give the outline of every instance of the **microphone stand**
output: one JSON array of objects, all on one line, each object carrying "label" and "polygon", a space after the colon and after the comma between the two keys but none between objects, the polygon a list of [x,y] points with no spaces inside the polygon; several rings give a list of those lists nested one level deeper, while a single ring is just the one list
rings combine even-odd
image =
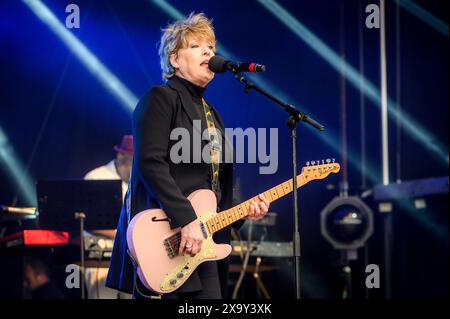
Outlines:
[{"label": "microphone stand", "polygon": [[320,124],[297,109],[292,105],[286,103],[273,96],[246,79],[246,78],[237,72],[233,72],[236,79],[245,84],[244,92],[247,93],[252,89],[260,93],[285,110],[290,115],[287,122],[287,126],[291,129],[292,147],[293,184],[293,220],[294,224],[293,241],[293,254],[295,269],[296,299],[300,299],[301,294],[300,287],[300,237],[299,228],[298,205],[297,182],[297,170],[296,147],[296,143],[297,137],[296,130],[298,122],[302,121],[307,123],[321,131],[325,129],[323,125]]}]

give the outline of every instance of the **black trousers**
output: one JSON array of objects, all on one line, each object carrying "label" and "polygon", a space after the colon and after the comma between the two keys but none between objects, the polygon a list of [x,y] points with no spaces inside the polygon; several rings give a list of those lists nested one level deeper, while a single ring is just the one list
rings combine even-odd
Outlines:
[{"label": "black trousers", "polygon": [[[200,278],[202,285],[202,290],[191,292],[187,292],[179,293],[175,292],[162,295],[161,299],[175,299],[180,300],[203,299],[222,299],[221,290],[218,272],[217,261],[207,261],[198,266],[196,270]],[[133,294],[133,299],[150,299],[157,296],[154,292],[149,291],[141,282],[137,276],[136,277],[135,288]]]}]

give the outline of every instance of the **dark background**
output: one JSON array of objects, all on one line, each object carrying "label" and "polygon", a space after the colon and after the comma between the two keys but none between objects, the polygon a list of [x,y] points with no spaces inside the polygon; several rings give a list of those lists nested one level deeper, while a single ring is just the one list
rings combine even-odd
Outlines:
[{"label": "dark background", "polygon": [[[381,131],[380,108],[369,99],[365,99],[365,113],[361,122],[360,90],[346,81],[344,93],[340,73],[256,1],[170,1],[182,13],[203,12],[213,20],[218,42],[239,61],[254,61],[267,65],[267,71],[252,78],[263,80],[270,92],[285,99],[327,127],[322,133],[302,124],[298,127],[298,158],[301,167],[305,161],[332,158],[343,161],[341,147],[344,132],[348,146],[348,164],[339,175],[332,174],[325,180],[312,182],[299,191],[299,204],[302,254],[302,290],[306,298],[340,298],[342,282],[339,276],[338,254],[320,234],[320,211],[339,191],[339,183],[347,174],[350,195],[357,195],[381,182]],[[11,163],[0,157],[0,205],[35,206],[34,183],[39,180],[82,178],[86,172],[109,161],[114,155],[113,146],[119,143],[122,135],[131,133],[131,112],[93,76],[51,29],[38,18],[23,1],[3,0],[0,4],[0,131],[0,151],[16,154]],[[389,120],[390,182],[444,176],[448,175],[448,1],[413,1],[447,25],[447,35],[438,32],[416,16],[400,7],[399,16],[400,35],[396,34],[396,1],[386,1],[388,95],[412,119],[433,136],[431,140],[441,146],[443,157],[431,150],[430,144],[419,141],[393,119]],[[43,2],[63,25],[67,15],[64,8],[70,3],[79,4],[82,28],[69,30],[139,99],[151,86],[162,83],[157,48],[161,29],[174,19],[151,1],[63,1],[49,0]],[[416,210],[408,199],[405,205],[394,204],[393,298],[448,297],[448,202],[445,196],[436,196],[428,200],[426,209]],[[278,171],[272,175],[259,175],[259,164],[236,164],[236,194],[245,199],[289,178],[291,171],[290,131],[285,126],[286,114],[255,92],[244,94],[241,85],[229,74],[216,76],[207,91],[207,98],[217,107],[227,127],[278,128]],[[364,8],[373,1],[340,0],[292,1],[280,0],[280,4],[339,55],[344,53],[346,61],[358,71],[362,57],[365,77],[379,89],[380,82],[379,29],[366,29]],[[360,250],[354,266],[355,298],[364,298],[364,264],[377,263],[382,269],[383,242],[383,224],[375,202],[370,195],[365,199],[375,213],[375,227],[365,251]],[[269,292],[275,297],[293,298],[293,266],[290,260],[269,259],[264,262],[279,264],[281,271],[266,274]],[[278,213],[277,225],[268,229],[267,240],[289,241],[292,237],[292,195],[271,205],[270,211]],[[26,197],[10,173],[12,163],[23,163],[19,170],[29,176],[32,193]],[[346,132],[341,129],[342,97],[345,92]],[[254,289],[251,277],[244,289],[245,294],[254,296]],[[372,298],[383,298],[383,288],[369,293]],[[359,54],[361,32],[363,37],[363,56]],[[362,149],[362,131],[366,138]]]}]

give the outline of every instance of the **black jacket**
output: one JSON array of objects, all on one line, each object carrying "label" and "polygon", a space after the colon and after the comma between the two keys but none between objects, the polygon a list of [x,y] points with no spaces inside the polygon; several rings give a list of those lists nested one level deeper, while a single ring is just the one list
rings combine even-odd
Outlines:
[{"label": "black jacket", "polygon": [[[171,221],[171,228],[182,227],[193,221],[196,217],[194,210],[186,197],[195,190],[207,187],[210,176],[210,164],[204,163],[172,163],[170,156],[171,147],[179,141],[170,140],[170,134],[173,128],[184,128],[188,131],[191,138],[191,145],[193,136],[202,132],[194,132],[193,120],[202,120],[201,131],[206,127],[206,123],[194,103],[191,95],[183,80],[173,76],[166,85],[156,86],[146,93],[139,102],[133,114],[134,157],[130,181],[118,225],[106,286],[129,293],[133,290],[133,268],[131,260],[127,253],[126,232],[129,219],[127,215],[127,204],[131,213],[130,219],[141,211],[151,208],[162,208]],[[219,178],[221,193],[221,200],[218,204],[220,211],[232,206],[233,163],[221,163]],[[188,280],[177,292],[197,291],[202,288],[198,275],[194,272]],[[219,273],[222,289],[222,295],[226,296],[225,290],[228,267],[228,259],[218,262]],[[214,234],[214,240],[218,243],[230,243],[230,227]],[[217,128],[224,132],[224,125],[217,111],[212,106]],[[204,140],[201,145],[202,149],[208,142]],[[224,146],[226,135],[222,133]],[[240,226],[243,222],[237,222],[235,226]],[[191,147],[191,160],[193,156]]]}]

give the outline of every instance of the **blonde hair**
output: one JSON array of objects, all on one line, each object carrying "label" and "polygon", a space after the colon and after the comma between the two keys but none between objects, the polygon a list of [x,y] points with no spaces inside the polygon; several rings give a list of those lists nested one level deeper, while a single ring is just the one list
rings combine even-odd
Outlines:
[{"label": "blonde hair", "polygon": [[212,25],[212,20],[208,19],[203,13],[194,14],[193,11],[186,19],[180,20],[168,25],[166,28],[162,29],[163,34],[160,41],[158,53],[159,54],[163,80],[167,80],[174,76],[175,70],[170,61],[170,57],[175,54],[176,55],[179,49],[188,47],[188,41],[190,36],[210,42],[215,48],[215,38],[214,29]]}]

